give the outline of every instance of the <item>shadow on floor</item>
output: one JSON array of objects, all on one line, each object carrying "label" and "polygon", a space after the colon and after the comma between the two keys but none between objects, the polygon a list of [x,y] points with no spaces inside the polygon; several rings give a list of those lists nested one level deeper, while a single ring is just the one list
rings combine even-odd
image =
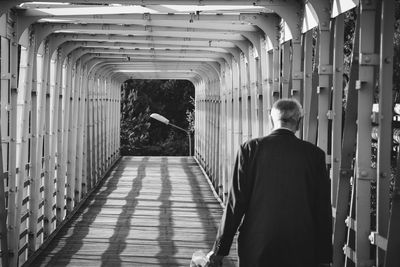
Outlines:
[{"label": "shadow on floor", "polygon": [[160,209],[159,222],[160,222],[159,229],[159,235],[157,239],[160,249],[156,256],[159,261],[160,266],[166,267],[171,266],[180,266],[172,256],[177,253],[177,249],[173,240],[174,232],[174,227],[172,217],[171,200],[170,200],[172,189],[170,177],[168,167],[168,159],[163,156],[162,161],[160,168],[162,187],[158,200],[161,201]]},{"label": "shadow on floor", "polygon": [[102,261],[101,266],[104,267],[110,266],[117,267],[121,267],[122,261],[120,255],[125,249],[127,244],[126,239],[129,234],[130,228],[130,221],[135,211],[135,209],[138,203],[138,199],[137,198],[142,188],[143,179],[146,177],[146,169],[145,169],[148,158],[144,157],[137,170],[137,176],[133,179],[130,192],[128,194],[125,198],[126,204],[121,208],[121,212],[117,220],[113,235],[109,239],[109,245],[105,252],[102,255],[101,259]]}]

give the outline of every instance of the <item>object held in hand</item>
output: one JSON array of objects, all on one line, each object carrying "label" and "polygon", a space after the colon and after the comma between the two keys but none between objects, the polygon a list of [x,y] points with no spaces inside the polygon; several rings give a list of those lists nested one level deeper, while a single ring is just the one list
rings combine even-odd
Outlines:
[{"label": "object held in hand", "polygon": [[193,253],[192,258],[190,263],[190,267],[206,267],[209,265],[209,261],[207,256],[202,250],[198,250]]}]

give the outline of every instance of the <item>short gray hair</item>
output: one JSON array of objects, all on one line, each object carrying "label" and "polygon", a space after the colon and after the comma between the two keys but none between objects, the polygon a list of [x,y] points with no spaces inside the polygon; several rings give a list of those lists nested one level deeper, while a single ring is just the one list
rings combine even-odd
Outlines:
[{"label": "short gray hair", "polygon": [[272,107],[271,112],[271,116],[274,121],[281,121],[284,123],[293,124],[297,124],[300,119],[302,116],[302,109],[301,104],[297,101],[298,100],[285,98],[286,99],[281,99],[275,102]]}]

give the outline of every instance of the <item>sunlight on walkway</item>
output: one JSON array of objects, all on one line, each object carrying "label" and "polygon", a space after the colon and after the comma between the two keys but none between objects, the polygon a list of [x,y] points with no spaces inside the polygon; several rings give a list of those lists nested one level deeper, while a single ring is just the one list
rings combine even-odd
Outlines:
[{"label": "sunlight on walkway", "polygon": [[[193,159],[184,157],[124,157],[111,173],[99,190],[89,200],[86,206],[59,234],[32,266],[162,266],[189,266],[191,256],[194,251],[200,249],[208,253],[213,243],[218,225],[222,213],[222,209],[212,192],[201,170]],[[232,259],[228,258],[225,266],[235,266]],[[236,250],[232,250],[232,255],[236,255]]]}]

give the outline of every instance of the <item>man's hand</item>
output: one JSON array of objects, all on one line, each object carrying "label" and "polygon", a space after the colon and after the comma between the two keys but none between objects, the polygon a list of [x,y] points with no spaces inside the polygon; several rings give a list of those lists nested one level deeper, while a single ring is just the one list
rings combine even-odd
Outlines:
[{"label": "man's hand", "polygon": [[217,255],[212,251],[210,251],[207,255],[207,256],[209,259],[209,264],[206,266],[211,267],[221,267],[224,256]]}]

